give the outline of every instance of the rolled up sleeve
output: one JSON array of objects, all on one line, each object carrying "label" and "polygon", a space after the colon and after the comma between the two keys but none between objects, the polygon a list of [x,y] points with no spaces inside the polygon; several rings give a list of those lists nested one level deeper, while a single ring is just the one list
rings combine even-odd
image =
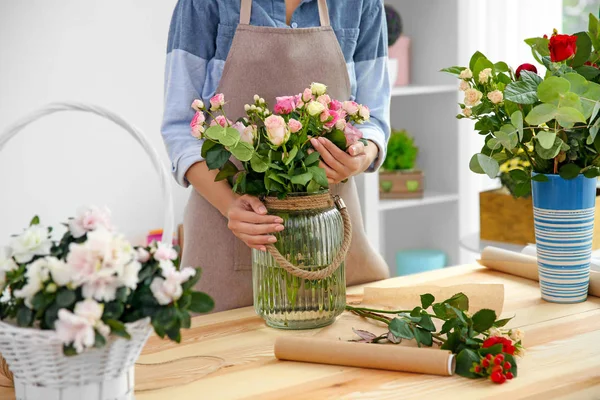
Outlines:
[{"label": "rolled up sleeve", "polygon": [[359,38],[353,60],[356,76],[356,93],[355,98],[357,102],[369,106],[371,113],[371,120],[359,126],[364,138],[373,142],[379,147],[379,153],[377,158],[366,172],[375,172],[384,161],[387,149],[387,144],[390,134],[390,108],[391,90],[387,64],[387,28],[385,14],[382,0],[366,0],[361,18]]},{"label": "rolled up sleeve", "polygon": [[172,171],[177,182],[184,187],[190,186],[185,177],[188,169],[194,164],[203,160],[201,156],[202,141],[190,136],[190,123],[195,112],[191,109],[192,100],[200,98],[206,78],[208,62],[214,57],[217,31],[218,13],[216,2],[201,0],[179,0],[175,8],[170,25],[165,72],[165,82],[164,109],[161,133],[171,161]]}]

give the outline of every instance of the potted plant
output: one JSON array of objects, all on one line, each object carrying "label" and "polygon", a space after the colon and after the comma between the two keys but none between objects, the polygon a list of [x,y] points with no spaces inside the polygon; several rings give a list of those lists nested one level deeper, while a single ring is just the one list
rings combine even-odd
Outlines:
[{"label": "potted plant", "polygon": [[[192,106],[197,112],[192,123],[192,135],[203,140],[202,153],[209,169],[219,170],[216,180],[229,179],[235,192],[262,197],[269,213],[281,217],[289,228],[277,234],[277,243],[266,246],[267,252],[252,250],[254,294],[254,308],[270,327],[289,329],[314,328],[332,323],[345,307],[345,284],[344,261],[351,240],[351,225],[344,203],[330,197],[325,170],[319,166],[320,154],[313,149],[310,138],[325,137],[344,150],[363,136],[353,125],[362,123],[369,119],[369,109],[352,101],[341,102],[329,97],[323,84],[315,83],[296,96],[278,97],[272,114],[264,100],[255,94],[253,103],[245,106],[247,116],[234,123],[226,118],[222,106],[226,102],[221,93],[211,99],[211,106],[208,110],[201,100],[195,100]],[[229,159],[238,161],[238,167]],[[207,125],[206,113],[211,122]]]},{"label": "potted plant", "polygon": [[399,86],[408,85],[410,80],[410,38],[403,34],[403,26],[401,17],[395,8],[386,3],[385,8],[388,36],[388,66],[390,77],[390,82],[392,86]]},{"label": "potted plant", "polygon": [[516,183],[515,193],[520,196],[532,193],[539,272],[543,299],[554,302],[577,302],[586,300],[589,281],[589,273],[594,225],[597,178],[600,174],[600,118],[600,92],[598,63],[600,56],[600,21],[590,13],[589,31],[570,35],[560,35],[555,31],[551,36],[527,39],[535,57],[544,64],[547,70],[543,77],[539,75],[536,67],[530,64],[522,64],[515,72],[504,62],[493,63],[478,51],[471,59],[468,67],[451,67],[443,70],[457,76],[461,81],[460,86],[464,93],[464,102],[460,104],[462,111],[457,117],[476,120],[475,128],[486,140],[481,152],[470,158],[471,171],[496,178],[501,164],[517,157],[521,150],[531,165],[531,173],[518,169],[511,170],[510,174]]},{"label": "potted plant", "polygon": [[418,153],[418,148],[414,143],[414,139],[404,130],[392,131],[388,144],[387,155],[380,173],[380,197],[386,199],[396,199],[419,198],[423,198],[423,172],[419,170],[414,170]]}]

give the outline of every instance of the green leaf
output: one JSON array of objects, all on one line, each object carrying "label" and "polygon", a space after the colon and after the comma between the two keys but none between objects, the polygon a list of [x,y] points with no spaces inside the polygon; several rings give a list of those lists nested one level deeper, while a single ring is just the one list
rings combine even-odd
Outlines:
[{"label": "green leaf", "polygon": [[417,328],[413,328],[413,332],[415,339],[416,340],[418,344],[421,344],[425,346],[430,347],[433,345],[433,339],[431,331],[416,327]]},{"label": "green leaf", "polygon": [[436,328],[430,316],[424,313],[425,314],[421,314],[421,318],[419,322],[419,325],[424,329],[430,332],[435,332]]},{"label": "green leaf", "polygon": [[435,303],[432,308],[434,312],[435,315],[439,318],[446,319],[447,317],[447,311],[445,305],[446,304],[440,303]]},{"label": "green leaf", "polygon": [[297,175],[296,175],[291,178],[291,182],[296,185],[305,186],[313,179],[313,175],[311,172],[307,172]]},{"label": "green leaf", "polygon": [[541,182],[545,182],[549,181],[549,179],[546,175],[542,174],[539,174],[532,176],[531,179],[533,181]]},{"label": "green leaf", "polygon": [[494,64],[495,71],[498,73],[499,72],[509,72],[510,70],[509,66],[504,62],[498,62]]},{"label": "green leaf", "polygon": [[214,146],[207,151],[206,158],[206,163],[209,170],[213,170],[222,168],[229,159],[231,155],[231,153],[225,149],[225,147],[219,144]]},{"label": "green leaf", "polygon": [[312,173],[313,176],[313,180],[318,183],[321,187],[326,188],[330,187],[329,186],[325,170],[323,168],[316,166],[312,166],[308,168],[308,171]]},{"label": "green leaf", "polygon": [[455,66],[451,67],[440,70],[440,72],[445,72],[454,75],[458,76],[464,69],[466,69],[465,67]]},{"label": "green leaf", "polygon": [[24,305],[21,305],[18,310],[16,315],[17,321],[18,326],[22,327],[26,327],[31,326],[31,325],[33,321],[34,314],[33,316],[33,311]]},{"label": "green leaf", "polygon": [[449,319],[443,324],[441,330],[440,329],[440,334],[445,334],[449,332],[458,325],[458,320],[456,319]]},{"label": "green leaf", "polygon": [[253,146],[250,144],[242,141],[238,141],[236,145],[230,148],[231,154],[240,161],[245,162],[251,160],[254,153],[255,152]]},{"label": "green leaf", "polygon": [[586,119],[580,110],[579,112],[576,108],[568,107],[559,107],[556,113],[556,119],[558,123],[562,126],[566,128],[570,128],[577,122],[585,123]]},{"label": "green leaf", "polygon": [[[469,68],[472,72],[474,70],[476,62],[481,58],[486,58],[481,52],[477,51],[476,51],[471,58],[469,64]],[[474,77],[476,77],[475,73],[474,75],[473,73]]]},{"label": "green leaf", "polygon": [[577,36],[576,49],[576,53],[574,58],[569,63],[571,67],[577,67],[583,65],[589,58],[592,51],[592,41],[590,37],[587,32],[581,32],[573,34]]},{"label": "green leaf", "polygon": [[269,167],[269,165],[267,161],[257,153],[254,153],[250,161],[251,167],[255,172],[262,173],[267,171]]},{"label": "green leaf", "polygon": [[456,374],[468,378],[479,378],[479,376],[470,370],[473,368],[473,363],[479,363],[481,360],[480,356],[474,351],[467,348],[460,351],[460,352],[456,357]]},{"label": "green leaf", "polygon": [[583,95],[588,88],[588,81],[584,77],[579,74],[575,73],[567,73],[561,77],[565,79],[570,82],[570,91],[578,95]]},{"label": "green leaf", "polygon": [[590,138],[591,137],[593,142],[595,143],[595,140],[597,136],[597,134],[600,128],[600,119],[599,117],[593,125],[589,130],[590,134]]},{"label": "green leaf", "polygon": [[537,126],[547,122],[555,118],[558,110],[557,106],[553,104],[547,104],[543,103],[536,106],[529,112],[525,119],[528,124]]},{"label": "green leaf", "polygon": [[189,308],[191,312],[200,313],[206,313],[211,311],[214,307],[214,300],[209,296],[205,293],[199,292],[192,292],[192,301]]},{"label": "green leaf", "polygon": [[521,110],[517,110],[511,114],[511,121],[512,125],[516,127],[518,133],[519,141],[523,141],[523,114]]},{"label": "green leaf", "polygon": [[460,331],[456,330],[454,330],[454,331],[448,334],[446,342],[441,346],[442,351],[443,350],[450,350],[451,352],[456,354],[459,347],[462,343],[461,339],[461,335]]},{"label": "green leaf", "polygon": [[219,172],[215,178],[215,182],[227,179],[228,178],[236,175],[239,171],[237,167],[229,160],[227,160],[227,161],[223,167],[221,168]]},{"label": "green leaf", "polygon": [[320,153],[315,151],[308,155],[304,161],[305,166],[308,167],[312,166],[314,164],[318,163],[320,160]]},{"label": "green leaf", "polygon": [[95,338],[94,347],[96,348],[100,348],[104,347],[106,343],[106,339],[96,330],[94,330],[95,334]]},{"label": "green leaf", "polygon": [[537,91],[538,97],[540,101],[547,103],[551,103],[559,100],[561,96],[566,93],[570,90],[571,86],[570,82],[566,79],[561,77],[551,76],[539,84]]},{"label": "green leaf", "polygon": [[404,320],[399,318],[393,318],[389,325],[389,329],[392,334],[397,337],[410,340],[414,338],[414,332],[410,329],[410,325]]},{"label": "green leaf", "polygon": [[324,137],[334,143],[340,149],[345,151],[347,146],[346,147],[347,143],[346,138],[344,134],[341,130],[335,129],[334,129],[329,133],[325,135],[324,136]]},{"label": "green leaf", "polygon": [[291,151],[290,151],[286,160],[284,163],[285,165],[289,165],[294,159],[296,156],[298,152],[298,147],[294,146]]},{"label": "green leaf", "polygon": [[473,172],[478,173],[484,173],[488,175],[492,179],[497,177],[499,170],[499,165],[497,161],[490,157],[484,154],[479,153],[473,156],[470,163],[470,167]]},{"label": "green leaf", "polygon": [[529,71],[521,71],[520,80],[508,84],[504,92],[504,98],[515,103],[522,104],[535,104],[538,100],[537,92],[538,86],[543,80],[536,74]]},{"label": "green leaf", "polygon": [[492,150],[496,150],[502,147],[502,143],[497,139],[493,137],[486,142],[486,146]]},{"label": "green leaf", "polygon": [[56,301],[57,305],[61,308],[67,308],[71,306],[76,300],[76,296],[74,291],[67,289],[64,288],[59,290],[56,297]]},{"label": "green leaf", "polygon": [[521,181],[516,184],[513,193],[515,197],[523,197],[528,196],[531,192],[531,185],[529,181]]},{"label": "green leaf", "polygon": [[130,335],[127,331],[123,322],[114,319],[110,319],[104,322],[111,328],[111,333],[124,338],[127,339],[131,339]]},{"label": "green leaf", "polygon": [[240,140],[240,134],[238,130],[234,128],[228,127],[224,128],[223,129],[225,130],[223,135],[219,140],[221,144],[228,147],[235,146]]},{"label": "green leaf", "polygon": [[474,330],[481,333],[486,331],[492,327],[496,319],[496,315],[495,311],[488,309],[481,309],[475,313],[472,317],[473,325]]},{"label": "green leaf", "polygon": [[480,57],[476,62],[474,67],[472,71],[473,71],[473,77],[475,81],[479,83],[479,74],[485,69],[489,68],[494,69],[494,64],[486,58],[484,57]]},{"label": "green leaf", "polygon": [[568,180],[576,178],[580,173],[581,169],[578,165],[570,163],[562,166],[559,170],[559,175],[564,179]]},{"label": "green leaf", "polygon": [[497,344],[489,347],[479,349],[479,354],[484,357],[488,354],[496,355],[502,353],[503,351],[503,346],[502,342]]},{"label": "green leaf", "polygon": [[40,220],[39,216],[35,215],[37,216],[34,216],[30,222],[29,226],[39,225],[40,224]]},{"label": "green leaf", "polygon": [[219,144],[218,143],[214,141],[210,140],[205,140],[202,146],[201,153],[202,158],[206,159],[208,151],[215,146]]},{"label": "green leaf", "polygon": [[529,176],[524,170],[520,169],[514,169],[509,171],[509,174],[512,179],[516,182],[527,181],[529,180]]},{"label": "green leaf", "polygon": [[600,75],[600,69],[595,68],[591,66],[584,65],[576,68],[575,69],[576,72],[588,80],[593,80],[598,76]]},{"label": "green leaf", "polygon": [[307,192],[312,193],[313,193],[317,192],[321,190],[321,185],[316,182],[315,180],[311,180],[307,186]]},{"label": "green leaf", "polygon": [[538,63],[543,64],[542,57],[550,55],[549,48],[549,39],[545,38],[537,37],[535,38],[530,38],[525,40],[525,43],[531,46],[532,54]]},{"label": "green leaf", "polygon": [[500,131],[496,131],[494,134],[496,136],[496,140],[505,148],[511,152],[518,144],[519,140],[516,128],[509,124],[507,124],[502,126]]},{"label": "green leaf", "polygon": [[432,294],[426,293],[428,294],[424,294],[420,295],[421,305],[423,309],[427,309],[428,308],[432,305],[435,300],[435,298]]},{"label": "green leaf", "polygon": [[600,51],[600,22],[594,14],[590,13],[589,16],[588,30],[594,47],[597,51]]},{"label": "green leaf", "polygon": [[600,168],[596,167],[592,167],[590,168],[584,172],[584,176],[587,178],[598,178],[596,177],[600,176]]},{"label": "green leaf", "polygon": [[550,160],[557,156],[561,149],[563,142],[559,137],[556,137],[553,145],[551,149],[545,149],[538,143],[540,142],[535,143],[535,150],[538,155],[543,159]]},{"label": "green leaf", "polygon": [[[500,327],[504,327],[507,323],[511,321],[514,318],[510,317],[512,318],[509,318],[498,320],[494,323],[494,326],[500,328]],[[539,176],[541,175],[536,175]]]},{"label": "green leaf", "polygon": [[548,130],[549,131],[540,130],[542,131],[537,132],[536,136],[535,136],[540,144],[544,149],[551,149],[554,145],[556,137],[556,133],[557,132]]},{"label": "green leaf", "polygon": [[469,307],[469,301],[467,296],[463,293],[457,293],[450,298],[445,301],[444,302],[462,311],[468,311]]},{"label": "green leaf", "polygon": [[592,113],[590,117],[590,122],[594,121],[594,120],[600,111],[600,101],[597,101],[594,106]]},{"label": "green leaf", "polygon": [[518,377],[518,373],[517,362],[513,355],[504,353],[505,359],[505,361],[507,361],[511,364],[511,368],[510,371],[516,379],[517,375]]}]

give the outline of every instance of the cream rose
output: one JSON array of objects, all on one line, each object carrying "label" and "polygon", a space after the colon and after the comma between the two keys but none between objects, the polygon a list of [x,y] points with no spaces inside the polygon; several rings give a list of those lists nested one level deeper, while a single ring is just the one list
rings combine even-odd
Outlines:
[{"label": "cream rose", "polygon": [[503,100],[503,94],[502,92],[498,90],[495,90],[487,94],[488,99],[492,102],[492,103],[497,104],[501,103]]},{"label": "cream rose", "polygon": [[479,82],[483,84],[488,83],[489,80],[492,74],[492,69],[490,68],[486,68],[480,72],[479,75]]},{"label": "cream rose", "polygon": [[290,133],[286,123],[284,119],[280,116],[276,115],[271,115],[265,119],[265,125],[268,137],[272,144],[276,146],[280,146],[287,142],[289,138]]},{"label": "cream rose", "polygon": [[310,88],[313,95],[318,96],[325,94],[327,87],[327,86],[321,83],[315,82],[313,82]]},{"label": "cream rose", "polygon": [[460,72],[459,77],[459,78],[464,80],[465,79],[471,79],[473,75],[472,76],[472,71],[468,68],[467,68]]},{"label": "cream rose", "polygon": [[467,81],[461,80],[459,87],[459,88],[461,91],[465,91],[470,88],[471,88],[470,84]]},{"label": "cream rose", "polygon": [[472,111],[471,108],[466,107],[462,110],[462,114],[467,117],[469,117],[472,115]]},{"label": "cream rose", "polygon": [[308,113],[312,116],[316,116],[321,114],[325,109],[325,106],[321,103],[316,101],[312,101],[308,103],[307,108]]},{"label": "cream rose", "polygon": [[481,100],[483,96],[482,92],[478,91],[477,89],[471,88],[472,89],[467,89],[465,92],[464,103],[466,106],[471,107],[475,106],[480,103]]}]

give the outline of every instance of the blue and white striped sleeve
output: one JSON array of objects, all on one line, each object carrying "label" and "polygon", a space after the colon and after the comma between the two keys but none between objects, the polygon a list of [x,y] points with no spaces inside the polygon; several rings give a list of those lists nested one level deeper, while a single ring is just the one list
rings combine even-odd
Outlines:
[{"label": "blue and white striped sleeve", "polygon": [[216,1],[203,0],[178,0],[172,18],[169,32],[165,73],[165,84],[164,111],[161,131],[172,165],[172,173],[179,184],[185,187],[189,186],[189,182],[185,178],[186,171],[195,163],[202,161],[201,152],[202,142],[191,136],[189,124],[195,112],[191,109],[191,102],[202,95],[207,73],[207,67],[210,60],[214,58],[216,44],[218,17],[218,13]]},{"label": "blue and white striped sleeve", "polygon": [[354,57],[357,86],[355,98],[358,103],[367,105],[371,112],[371,120],[364,124],[359,126],[364,138],[373,141],[379,148],[379,156],[366,172],[375,172],[382,164],[386,154],[387,144],[390,134],[390,103],[391,89],[389,79],[387,61],[387,53],[388,47],[386,18],[382,0],[366,0],[361,19],[360,32]]}]

